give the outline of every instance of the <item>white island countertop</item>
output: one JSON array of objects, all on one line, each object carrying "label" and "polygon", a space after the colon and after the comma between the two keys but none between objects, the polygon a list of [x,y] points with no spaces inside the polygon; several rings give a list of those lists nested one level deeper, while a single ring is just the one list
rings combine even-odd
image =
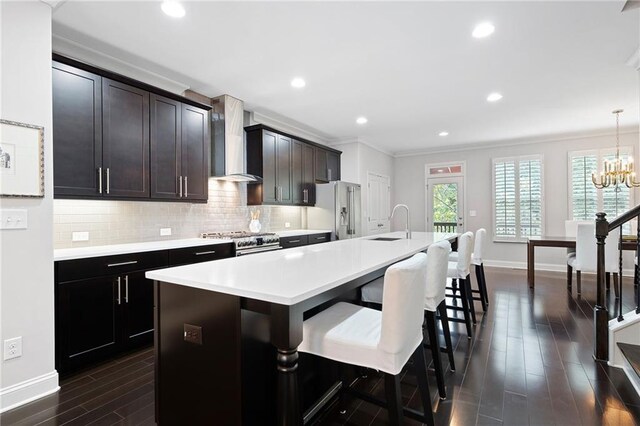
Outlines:
[{"label": "white island countertop", "polygon": [[[150,279],[237,296],[286,305],[293,305],[408,257],[425,249],[434,242],[455,237],[454,233],[436,233],[414,232],[411,240],[406,240],[404,232],[391,233],[268,252],[146,272],[146,277]],[[400,238],[394,241],[371,241],[381,237]]]},{"label": "white island countertop", "polygon": [[186,239],[180,239],[135,243],[107,245],[60,249],[54,250],[54,261],[59,261],[86,258],[115,255],[144,252],[201,246],[212,245],[232,242],[231,240],[219,239],[191,238]]}]

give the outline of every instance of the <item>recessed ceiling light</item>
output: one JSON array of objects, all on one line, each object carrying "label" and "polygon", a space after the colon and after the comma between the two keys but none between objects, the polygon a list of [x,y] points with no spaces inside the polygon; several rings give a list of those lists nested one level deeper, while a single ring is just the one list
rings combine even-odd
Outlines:
[{"label": "recessed ceiling light", "polygon": [[487,37],[493,33],[494,33],[495,29],[494,25],[488,22],[484,22],[477,25],[474,29],[471,35],[475,38],[483,38]]},{"label": "recessed ceiling light", "polygon": [[356,119],[356,123],[362,125],[367,123],[368,121],[369,120],[365,117],[361,116]]},{"label": "recessed ceiling light", "polygon": [[502,99],[503,97],[501,94],[496,92],[497,93],[492,93],[488,95],[487,100],[489,102],[496,102]]},{"label": "recessed ceiling light", "polygon": [[449,132],[445,131],[443,131],[438,134],[438,135],[442,137],[448,136],[449,134]]},{"label": "recessed ceiling light", "polygon": [[295,77],[291,82],[291,86],[295,88],[302,88],[306,86],[306,84],[305,80],[299,77]]},{"label": "recessed ceiling light", "polygon": [[168,16],[176,18],[180,18],[185,16],[185,10],[181,3],[177,1],[173,0],[166,0],[162,2],[161,7],[162,11]]}]

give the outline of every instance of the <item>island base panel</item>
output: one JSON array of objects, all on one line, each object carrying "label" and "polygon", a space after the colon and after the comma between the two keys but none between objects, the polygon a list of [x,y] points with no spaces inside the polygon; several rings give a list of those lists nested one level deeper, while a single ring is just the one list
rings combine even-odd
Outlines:
[{"label": "island base panel", "polygon": [[231,425],[242,425],[241,368],[240,298],[236,297],[157,281],[155,286],[156,354],[156,421],[161,425],[187,424],[192,425],[220,424]]}]

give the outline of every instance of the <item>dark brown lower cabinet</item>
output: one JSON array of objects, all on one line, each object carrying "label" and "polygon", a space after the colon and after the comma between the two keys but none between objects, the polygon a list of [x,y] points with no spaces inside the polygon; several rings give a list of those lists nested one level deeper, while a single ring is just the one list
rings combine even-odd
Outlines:
[{"label": "dark brown lower cabinet", "polygon": [[117,285],[114,277],[110,276],[57,284],[56,305],[57,316],[56,327],[56,335],[57,369],[61,374],[110,356],[119,349],[120,341],[121,319],[120,310],[117,301]]},{"label": "dark brown lower cabinet", "polygon": [[56,312],[56,368],[60,374],[65,375],[104,360],[119,353],[152,344],[154,335],[154,282],[145,278],[145,273],[150,270],[172,266],[176,264],[188,264],[234,256],[233,243],[214,245],[70,260],[56,262],[55,306]]},{"label": "dark brown lower cabinet", "polygon": [[322,243],[331,241],[331,233],[316,233],[318,234],[297,235],[299,236],[280,237],[280,244],[284,249],[289,248]]}]

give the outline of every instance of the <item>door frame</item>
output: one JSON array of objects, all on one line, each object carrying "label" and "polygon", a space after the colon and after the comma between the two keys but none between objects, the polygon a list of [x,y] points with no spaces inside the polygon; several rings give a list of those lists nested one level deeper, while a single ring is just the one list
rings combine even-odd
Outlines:
[{"label": "door frame", "polygon": [[[428,211],[429,197],[428,187],[430,179],[440,179],[450,177],[462,177],[462,193],[463,209],[462,207],[463,228],[461,234],[467,227],[467,193],[466,188],[467,184],[466,173],[466,161],[462,160],[463,161],[453,161],[434,163],[429,163],[425,164],[424,175],[424,192],[425,196],[423,205],[425,209],[424,221],[425,225],[425,231],[428,232],[429,226],[429,218],[430,212]],[[430,174],[430,168],[438,168],[451,167],[453,166],[461,166],[461,172],[448,173],[440,175],[436,174]]]}]

